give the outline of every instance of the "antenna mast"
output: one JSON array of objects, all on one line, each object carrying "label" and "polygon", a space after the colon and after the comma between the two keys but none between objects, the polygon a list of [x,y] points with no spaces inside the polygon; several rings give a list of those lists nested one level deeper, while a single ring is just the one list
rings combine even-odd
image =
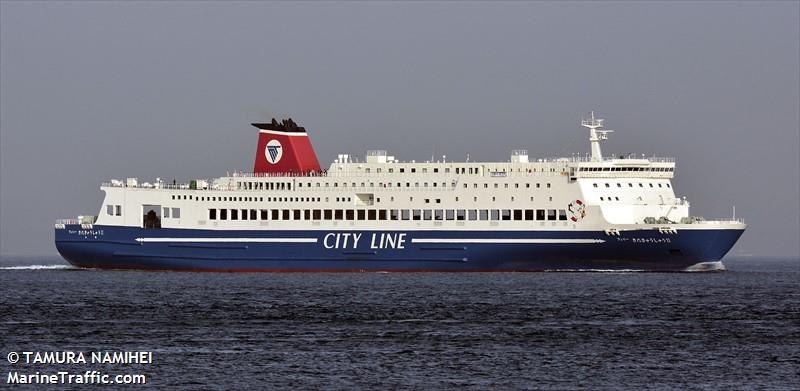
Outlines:
[{"label": "antenna mast", "polygon": [[600,141],[609,139],[607,133],[613,132],[613,130],[597,130],[604,127],[604,119],[595,118],[594,112],[591,111],[589,119],[582,119],[581,124],[582,126],[590,129],[590,135],[591,157],[592,161],[602,161],[602,154],[600,145]]}]

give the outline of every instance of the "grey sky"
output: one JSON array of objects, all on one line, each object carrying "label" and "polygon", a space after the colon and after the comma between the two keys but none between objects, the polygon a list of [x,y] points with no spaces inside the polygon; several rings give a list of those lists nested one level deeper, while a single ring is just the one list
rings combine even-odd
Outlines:
[{"label": "grey sky", "polygon": [[405,161],[446,154],[450,160],[506,160],[511,149],[528,148],[532,157],[568,156],[588,151],[587,131],[579,126],[580,115],[594,108],[615,132],[604,146],[606,152],[652,154],[677,157],[676,192],[690,199],[693,214],[711,218],[731,215],[731,205],[751,226],[734,249],[733,254],[798,255],[800,186],[800,2],[449,3],[229,3],[3,2],[0,6],[0,254],[55,254],[51,224],[57,218],[97,213],[103,197],[98,185],[109,178],[180,179],[220,176],[231,170],[251,170],[257,132],[248,123],[288,114],[309,130],[323,166],[338,153],[362,154],[366,149],[383,147]]}]

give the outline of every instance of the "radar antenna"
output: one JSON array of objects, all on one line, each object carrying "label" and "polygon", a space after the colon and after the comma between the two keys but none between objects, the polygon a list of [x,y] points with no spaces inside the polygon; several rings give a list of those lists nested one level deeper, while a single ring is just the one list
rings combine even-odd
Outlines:
[{"label": "radar antenna", "polygon": [[582,126],[590,129],[590,135],[591,157],[592,161],[602,161],[602,154],[600,144],[600,140],[608,140],[608,133],[615,132],[612,130],[597,130],[604,127],[604,119],[595,118],[594,112],[591,111],[589,119],[582,119],[581,124]]}]

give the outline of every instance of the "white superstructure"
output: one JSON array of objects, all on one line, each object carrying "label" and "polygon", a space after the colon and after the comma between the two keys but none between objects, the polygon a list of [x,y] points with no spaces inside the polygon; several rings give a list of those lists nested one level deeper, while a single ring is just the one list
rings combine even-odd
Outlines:
[{"label": "white superstructure", "polygon": [[[600,141],[606,139],[608,131],[600,130],[604,121],[593,116],[581,123],[590,129],[591,157],[581,157],[529,160],[527,151],[515,150],[507,162],[399,161],[385,151],[369,151],[364,161],[356,161],[348,154],[340,154],[326,171],[309,175],[273,175],[239,173],[210,180],[197,180],[187,184],[167,183],[158,179],[152,183],[142,183],[136,179],[114,180],[101,186],[106,196],[96,224],[142,227],[149,211],[154,211],[164,228],[233,229],[325,229],[341,227],[367,228],[379,221],[382,229],[459,229],[463,227],[493,229],[592,230],[647,225],[669,226],[701,222],[689,216],[689,202],[675,194],[671,181],[675,173],[675,159],[655,157],[602,157]],[[575,200],[582,204],[580,213],[576,213]]]}]

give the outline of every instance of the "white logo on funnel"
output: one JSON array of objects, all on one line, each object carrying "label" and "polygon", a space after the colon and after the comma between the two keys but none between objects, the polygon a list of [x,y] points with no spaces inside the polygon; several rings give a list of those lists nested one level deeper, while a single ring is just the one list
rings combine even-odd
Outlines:
[{"label": "white logo on funnel", "polygon": [[281,143],[278,140],[274,139],[268,142],[265,149],[265,156],[268,162],[272,164],[276,164],[280,161],[282,157],[283,151]]}]

